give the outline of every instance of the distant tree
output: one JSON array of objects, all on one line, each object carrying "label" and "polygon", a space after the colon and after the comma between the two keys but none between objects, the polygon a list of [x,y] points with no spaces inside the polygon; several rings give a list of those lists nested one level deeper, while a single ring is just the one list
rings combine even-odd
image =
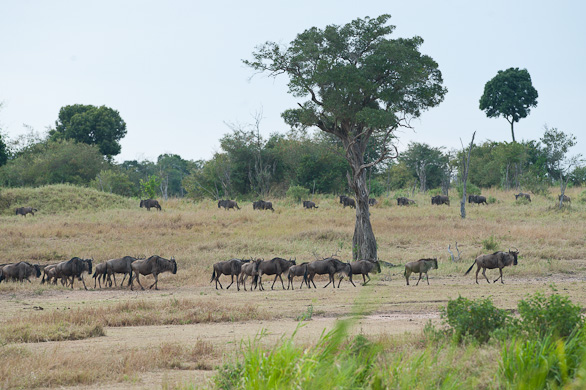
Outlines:
[{"label": "distant tree", "polygon": [[95,179],[91,181],[90,186],[104,192],[117,194],[129,197],[138,195],[137,189],[124,172],[117,168],[111,169],[103,170],[97,175]]},{"label": "distant tree", "polygon": [[1,132],[0,134],[0,166],[2,166],[6,164],[8,160],[9,156],[9,151],[7,146],[3,139],[4,138]]},{"label": "distant tree", "polygon": [[420,191],[424,192],[431,188],[435,188],[441,185],[445,179],[446,173],[445,167],[448,163],[448,158],[443,152],[441,147],[432,147],[424,143],[411,142],[406,150],[400,154],[399,160],[409,168],[413,176],[417,178],[420,184]]},{"label": "distant tree", "polygon": [[98,145],[100,152],[104,155],[110,157],[120,154],[121,148],[119,142],[126,134],[126,124],[120,116],[118,111],[104,106],[97,107],[90,105],[85,105],[77,104],[68,106],[61,107],[55,129],[49,130],[49,135],[52,140],[65,139],[71,139],[75,141],[92,145]]},{"label": "distant tree", "polygon": [[152,199],[156,198],[157,194],[157,190],[160,186],[161,179],[155,175],[153,175],[148,177],[148,179],[144,180],[141,179],[140,183],[141,187],[141,195],[143,198]]},{"label": "distant tree", "polygon": [[[369,195],[366,174],[366,169],[386,159],[396,157],[390,141],[399,127],[409,127],[410,119],[419,117],[423,111],[440,103],[446,93],[437,63],[431,58],[418,52],[424,40],[419,37],[407,39],[388,39],[395,26],[386,25],[391,15],[383,15],[376,18],[357,19],[343,26],[331,25],[322,30],[314,27],[301,33],[285,48],[274,42],[268,42],[258,48],[253,54],[254,60],[243,62],[256,70],[274,76],[285,74],[289,77],[289,93],[298,98],[308,98],[305,102],[299,104],[299,108],[288,110],[282,114],[286,122],[297,129],[317,128],[338,138],[342,143],[351,171],[348,175],[349,184],[357,199],[356,220],[353,241],[353,257],[363,259],[377,259],[376,240],[372,229],[368,204]],[[375,133],[382,134],[382,147],[378,159],[365,163],[365,153],[370,137]]]},{"label": "distant tree", "polygon": [[495,77],[486,83],[482,97],[480,99],[480,109],[484,111],[489,118],[502,116],[510,123],[513,142],[515,142],[514,123],[528,116],[531,107],[536,107],[538,94],[537,90],[533,87],[529,73],[526,69],[519,70],[519,68],[510,68],[504,71],[499,71]]}]

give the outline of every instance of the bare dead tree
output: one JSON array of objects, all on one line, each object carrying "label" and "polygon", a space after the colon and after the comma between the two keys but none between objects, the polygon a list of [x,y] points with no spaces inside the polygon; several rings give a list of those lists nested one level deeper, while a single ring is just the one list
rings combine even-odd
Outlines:
[{"label": "bare dead tree", "polygon": [[451,244],[448,245],[448,251],[450,254],[453,263],[454,262],[459,261],[461,257],[461,254],[459,248],[458,250],[458,245],[456,241],[455,246],[455,248],[458,254],[457,259],[454,255],[454,254],[451,249]]},{"label": "bare dead tree", "polygon": [[469,170],[470,157],[473,146],[476,130],[473,134],[468,150],[467,157],[466,156],[465,149],[462,140],[460,139],[462,146],[463,153],[462,157],[463,167],[463,196],[461,202],[461,218],[464,219],[466,218],[466,210],[465,210],[467,194],[466,192],[467,188],[467,182]]}]

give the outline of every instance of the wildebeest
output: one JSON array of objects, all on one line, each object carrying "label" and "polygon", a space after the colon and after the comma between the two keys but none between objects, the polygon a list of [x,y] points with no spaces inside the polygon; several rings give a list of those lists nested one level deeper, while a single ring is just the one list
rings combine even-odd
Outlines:
[{"label": "wildebeest", "polygon": [[210,283],[215,280],[216,284],[216,290],[219,283],[222,290],[224,288],[219,281],[219,277],[224,274],[225,275],[231,275],[231,283],[227,286],[227,290],[233,284],[234,280],[234,276],[236,276],[237,285],[237,289],[239,292],[239,277],[241,273],[242,263],[242,259],[230,259],[230,260],[218,262],[213,265],[213,270],[211,279]]},{"label": "wildebeest", "polygon": [[[563,202],[571,203],[571,198],[568,196],[564,195],[563,198]],[[560,195],[562,194],[558,195],[558,200],[559,202],[562,198],[562,195]]]},{"label": "wildebeest", "polygon": [[45,282],[50,283],[51,283],[51,279],[53,279],[53,284],[57,284],[56,267],[57,264],[49,264],[51,265],[46,265],[43,269],[43,276],[40,284],[44,284]]},{"label": "wildebeest", "polygon": [[524,199],[522,198],[529,200],[527,201],[531,202],[531,199],[530,194],[520,192],[519,194],[515,194],[515,197],[517,201],[519,198]]},{"label": "wildebeest", "polygon": [[[307,272],[308,286],[310,289],[312,283],[315,289],[316,286],[313,280],[316,273],[317,274],[321,275],[328,274],[329,276],[329,282],[323,287],[326,288],[331,282],[335,289],[334,275],[341,273],[346,274],[349,278],[350,282],[355,286],[354,282],[352,280],[352,269],[351,265],[334,258],[325,258],[327,259],[317,260],[308,264]],[[339,286],[343,276],[338,284]]]},{"label": "wildebeest", "polygon": [[140,203],[140,207],[142,208],[144,207],[148,210],[146,211],[150,211],[150,208],[157,208],[160,212],[162,209],[158,201],[153,199],[147,199],[145,200],[141,200]]},{"label": "wildebeest", "polygon": [[165,272],[170,272],[173,274],[177,274],[177,264],[174,258],[168,259],[163,258],[157,255],[153,255],[147,259],[134,260],[131,264],[133,274],[131,278],[131,290],[133,290],[133,281],[136,280],[143,291],[145,289],[140,282],[139,275],[148,275],[153,274],[155,281],[149,288],[155,287],[155,290],[158,290],[158,274]]},{"label": "wildebeest", "polygon": [[376,199],[374,198],[369,198],[368,201],[369,206],[373,206],[377,204],[378,203]]},{"label": "wildebeest", "polygon": [[37,278],[41,276],[41,272],[39,264],[32,264],[28,262],[22,261],[18,263],[8,264],[2,266],[2,279],[22,282],[26,279],[30,284],[31,282],[29,278],[32,276]]},{"label": "wildebeest", "polygon": [[272,207],[272,202],[269,201],[259,200],[255,202],[253,202],[253,210],[270,210],[273,212],[274,212],[273,205]]},{"label": "wildebeest", "polygon": [[240,209],[236,201],[232,200],[219,200],[218,203],[218,208],[224,207],[225,210],[234,209],[234,208],[240,210]]},{"label": "wildebeest", "polygon": [[502,269],[507,266],[513,265],[517,266],[518,255],[519,251],[511,251],[510,248],[508,252],[499,251],[492,254],[481,255],[477,257],[471,267],[466,271],[465,275],[467,275],[472,269],[475,264],[477,265],[476,278],[476,282],[478,285],[478,274],[481,268],[484,269],[482,273],[488,283],[490,283],[485,273],[487,269],[493,269],[498,268],[500,272],[500,277],[493,281],[496,283],[500,278],[502,283],[504,283],[502,276]]},{"label": "wildebeest", "polygon": [[434,204],[437,205],[447,204],[448,206],[450,205],[450,201],[448,196],[442,195],[437,195],[431,198],[431,204],[434,205]]},{"label": "wildebeest", "polygon": [[258,269],[259,265],[262,261],[262,259],[256,259],[258,260],[253,260],[248,263],[242,264],[239,279],[239,283],[243,284],[244,289],[246,292],[245,281],[247,280],[248,276],[252,276],[251,287],[251,292],[253,289],[253,284],[255,289],[258,285],[257,281],[258,277]]},{"label": "wildebeest", "polygon": [[116,284],[115,273],[124,274],[123,280],[120,282],[122,287],[127,274],[129,278],[128,286],[130,286],[133,273],[131,264],[137,260],[137,259],[131,256],[124,256],[123,258],[111,259],[106,261],[106,273],[110,286],[112,285],[112,277],[114,280],[114,287]]},{"label": "wildebeest", "polygon": [[341,195],[339,198],[339,203],[343,204],[343,207],[349,206],[352,208],[356,208],[356,204],[354,199],[344,195]]},{"label": "wildebeest", "polygon": [[409,285],[409,280],[411,273],[419,273],[419,277],[418,281],[416,285],[417,285],[421,279],[423,274],[425,274],[428,285],[429,285],[428,271],[431,269],[438,269],[437,258],[421,259],[417,261],[410,262],[405,265],[404,275],[406,279],[407,285]]},{"label": "wildebeest", "polygon": [[415,204],[415,201],[407,198],[405,197],[399,197],[398,196],[397,201],[398,206],[407,206],[413,204]]},{"label": "wildebeest", "polygon": [[58,263],[55,268],[55,274],[56,278],[61,278],[63,283],[64,280],[66,287],[69,283],[69,279],[71,276],[71,287],[73,290],[74,281],[77,277],[83,284],[85,289],[87,290],[83,277],[83,273],[86,272],[91,275],[92,271],[92,259],[82,259],[78,257],[73,257],[72,259]]},{"label": "wildebeest", "polygon": [[107,268],[107,264],[108,263],[104,262],[95,266],[94,275],[93,273],[94,283],[94,290],[96,287],[96,282],[98,282],[101,289],[101,284],[103,281],[106,285]]},{"label": "wildebeest", "polygon": [[34,216],[34,212],[39,210],[35,209],[37,208],[27,207],[21,207],[15,209],[15,215],[21,215],[26,217],[26,214],[30,213],[31,214]]},{"label": "wildebeest", "polygon": [[468,199],[468,203],[483,204],[488,205],[486,197],[481,195],[469,195]]},{"label": "wildebeest", "polygon": [[264,291],[264,287],[262,283],[262,276],[266,274],[267,275],[275,275],[275,278],[271,287],[272,290],[278,277],[281,280],[283,289],[285,289],[283,281],[281,275],[288,270],[291,266],[296,265],[296,260],[288,260],[277,257],[272,259],[267,261],[263,261],[259,264],[258,271],[258,282],[260,286],[259,289]]},{"label": "wildebeest", "polygon": [[293,278],[296,276],[302,276],[303,278],[299,288],[301,289],[303,284],[307,284],[308,283],[307,278],[307,268],[308,262],[305,262],[298,265],[291,266],[288,271],[287,280],[288,278],[288,285],[287,290],[288,290],[290,286],[294,291],[293,282]]},{"label": "wildebeest", "polygon": [[303,202],[303,207],[307,209],[318,208],[318,206],[312,201],[306,200],[304,201]]},{"label": "wildebeest", "polygon": [[[381,271],[380,264],[377,260],[361,260],[355,261],[350,263],[352,270],[352,275],[362,274],[363,278],[363,285],[366,285],[371,279],[368,274],[374,270],[378,273],[382,272]],[[368,281],[365,280],[368,278]]]}]

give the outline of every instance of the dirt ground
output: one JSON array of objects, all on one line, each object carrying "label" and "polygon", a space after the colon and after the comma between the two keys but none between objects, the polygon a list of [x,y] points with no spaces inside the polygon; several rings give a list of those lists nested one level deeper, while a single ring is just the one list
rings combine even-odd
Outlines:
[{"label": "dirt ground", "polygon": [[[518,301],[526,295],[538,291],[549,293],[553,282],[558,292],[568,295],[573,302],[586,306],[586,274],[558,274],[540,278],[508,278],[505,269],[505,284],[474,283],[474,276],[430,277],[430,286],[423,282],[418,286],[406,286],[398,268],[389,282],[376,277],[366,286],[353,286],[344,280],[340,289],[322,288],[325,280],[316,281],[317,289],[297,289],[298,281],[294,291],[283,291],[279,281],[271,291],[270,284],[265,284],[266,291],[215,290],[212,286],[170,288],[165,283],[166,276],[160,276],[160,291],[131,291],[125,288],[78,290],[51,289],[38,293],[28,290],[0,294],[4,319],[38,310],[67,310],[132,300],[139,300],[168,302],[169,298],[188,299],[194,302],[229,302],[235,305],[253,303],[259,311],[271,313],[267,320],[163,326],[106,327],[106,336],[82,340],[23,344],[28,350],[55,353],[75,359],[80,354],[115,354],[122,351],[154,349],[166,344],[191,345],[201,341],[212,344],[218,352],[218,358],[208,364],[212,367],[233,358],[242,344],[254,339],[262,332],[261,342],[268,346],[275,344],[282,336],[290,336],[296,331],[295,339],[298,344],[309,344],[316,341],[324,330],[331,329],[338,318],[355,318],[351,332],[373,336],[377,335],[386,336],[409,334],[416,338],[429,320],[439,323],[441,307],[445,307],[448,301],[460,295],[471,299],[491,297],[496,306],[514,311]],[[180,369],[152,371],[120,383],[100,383],[89,387],[78,386],[74,389],[136,389],[170,387],[191,383],[203,387],[215,371],[184,366]],[[299,317],[310,312],[313,316],[300,327]],[[489,278],[496,278],[493,270]]]}]

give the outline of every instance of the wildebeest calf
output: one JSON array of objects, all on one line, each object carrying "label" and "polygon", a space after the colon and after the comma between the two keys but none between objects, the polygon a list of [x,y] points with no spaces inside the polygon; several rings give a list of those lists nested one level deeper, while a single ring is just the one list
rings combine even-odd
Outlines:
[{"label": "wildebeest calf", "polygon": [[341,195],[339,198],[339,203],[343,204],[343,207],[350,206],[350,207],[355,209],[356,208],[356,204],[354,199],[344,195]]},{"label": "wildebeest calf", "polygon": [[302,276],[303,278],[299,288],[301,289],[304,283],[308,286],[307,275],[307,268],[308,262],[305,262],[298,265],[291,266],[288,271],[287,280],[288,278],[288,284],[287,291],[290,286],[292,290],[294,290],[293,283],[293,278],[296,276]]},{"label": "wildebeest calf", "polygon": [[419,273],[419,277],[418,281],[416,285],[418,285],[419,281],[421,280],[422,274],[425,274],[428,285],[429,285],[428,272],[429,269],[437,269],[438,267],[436,258],[431,259],[421,259],[417,261],[410,262],[405,265],[404,275],[406,279],[407,285],[409,285],[409,278],[412,273]]}]

